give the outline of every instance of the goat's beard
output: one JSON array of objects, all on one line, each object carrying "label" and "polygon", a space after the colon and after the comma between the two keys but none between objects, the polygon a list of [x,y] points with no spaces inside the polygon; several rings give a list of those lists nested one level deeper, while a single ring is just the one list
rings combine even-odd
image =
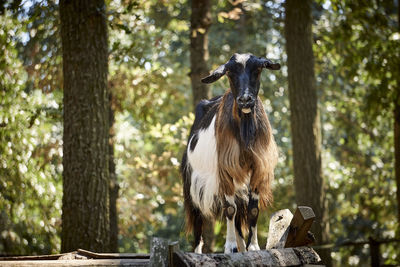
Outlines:
[{"label": "goat's beard", "polygon": [[240,122],[239,126],[240,130],[240,136],[242,141],[246,148],[250,148],[253,144],[255,139],[256,129],[255,114],[254,116],[253,112],[247,113],[243,113],[243,111],[240,117]]}]

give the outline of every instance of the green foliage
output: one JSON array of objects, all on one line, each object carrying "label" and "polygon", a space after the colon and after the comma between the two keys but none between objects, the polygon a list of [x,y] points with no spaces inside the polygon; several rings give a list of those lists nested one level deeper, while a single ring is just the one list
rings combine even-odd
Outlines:
[{"label": "green foliage", "polygon": [[123,179],[121,186],[121,196],[119,202],[121,234],[124,240],[121,251],[142,251],[148,248],[150,236],[156,235],[174,239],[178,238],[183,228],[183,201],[181,197],[182,187],[179,171],[179,163],[182,156],[182,148],[185,144],[190,125],[193,121],[193,115],[185,116],[174,123],[158,124],[151,126],[149,130],[142,131],[132,125],[132,117],[127,113],[118,116],[116,127],[118,133],[116,137],[116,157],[118,161],[117,167],[118,171],[117,175]]},{"label": "green foliage", "polygon": [[[190,67],[188,58],[190,2],[185,0],[147,1],[109,0],[107,14],[109,26],[109,86],[113,94],[113,106],[116,111],[115,136],[115,156],[120,193],[118,204],[120,233],[119,244],[121,252],[148,252],[149,238],[154,235],[181,241],[181,246],[189,249],[188,242],[183,234],[182,184],[179,172],[179,164],[193,116],[191,109]],[[320,1],[314,3],[314,49],[323,133],[323,167],[328,195],[332,242],[339,243],[345,240],[365,240],[370,236],[381,238],[393,237],[397,226],[393,164],[393,142],[392,103],[398,93],[395,83],[399,76],[399,36],[394,1]],[[0,54],[1,85],[0,110],[0,253],[15,254],[51,253],[59,250],[61,185],[62,107],[61,49],[58,34],[57,5],[50,1],[29,1],[20,7],[12,8],[13,16],[7,9],[1,14],[0,46],[5,53]],[[210,47],[210,69],[222,64],[235,52],[251,52],[281,62],[282,68],[280,72],[263,71],[260,94],[274,130],[274,135],[280,149],[280,157],[273,189],[275,201],[273,207],[261,213],[259,221],[260,246],[265,246],[270,213],[283,208],[295,209],[290,130],[290,111],[288,98],[286,56],[284,49],[283,26],[283,1],[258,0],[242,2],[220,1],[212,6],[213,24],[209,31]],[[340,265],[365,265],[368,261],[368,247],[333,249],[334,260]],[[381,247],[386,265],[398,263],[399,252],[392,243]],[[223,249],[225,226],[223,222],[216,225],[216,251]],[[227,79],[223,78],[211,86],[213,95],[222,94],[228,86]]]},{"label": "green foliage", "polygon": [[[314,30],[317,39],[315,47],[319,87],[324,89],[321,93],[324,135],[324,173],[329,185],[328,196],[330,200],[330,222],[332,226],[332,240],[339,243],[345,240],[365,240],[370,236],[380,239],[393,238],[399,222],[396,222],[396,192],[393,168],[394,160],[393,119],[393,102],[398,91],[394,77],[399,75],[399,66],[398,55],[400,51],[399,40],[394,40],[393,36],[395,32],[398,18],[395,13],[397,9],[391,1],[380,2],[381,6],[372,1],[333,1],[325,3],[326,9]],[[335,249],[334,258],[342,265],[368,265],[369,253],[368,247]],[[394,243],[385,246],[383,257],[385,264],[395,264],[400,259]]]},{"label": "green foliage", "polygon": [[61,189],[60,184],[62,167],[61,162],[61,135],[59,118],[54,121],[50,114],[60,114],[59,105],[55,100],[56,96],[52,94],[45,95],[39,90],[31,90],[26,87],[28,76],[21,62],[17,59],[16,38],[25,28],[7,12],[0,17],[1,30],[0,35],[1,50],[6,52],[1,54],[0,65],[2,72],[0,83],[0,187],[0,253],[11,254],[22,254],[53,253],[59,251],[59,234],[61,201],[60,196]]}]

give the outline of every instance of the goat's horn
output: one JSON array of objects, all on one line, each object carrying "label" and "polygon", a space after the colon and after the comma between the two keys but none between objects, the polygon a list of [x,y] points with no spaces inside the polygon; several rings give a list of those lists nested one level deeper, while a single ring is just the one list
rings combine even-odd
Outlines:
[{"label": "goat's horn", "polygon": [[226,72],[227,71],[226,64],[224,64],[220,66],[215,70],[208,76],[200,80],[204,83],[212,83],[216,81],[222,77]]},{"label": "goat's horn", "polygon": [[263,68],[264,67],[268,69],[275,70],[279,70],[281,66],[280,65],[279,63],[274,63],[270,60],[265,58],[260,58],[259,60]]}]

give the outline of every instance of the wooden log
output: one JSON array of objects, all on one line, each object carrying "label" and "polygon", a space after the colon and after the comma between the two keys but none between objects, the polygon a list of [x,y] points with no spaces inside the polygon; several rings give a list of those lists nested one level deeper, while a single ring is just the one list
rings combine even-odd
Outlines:
[{"label": "wooden log", "polygon": [[315,215],[313,211],[310,207],[303,206],[299,206],[296,210],[292,220],[289,227],[289,232],[285,244],[285,248],[292,247],[296,247],[309,245],[315,241],[313,235],[309,231],[313,222],[315,218]]},{"label": "wooden log", "polygon": [[151,245],[150,250],[151,250],[150,257],[149,266],[153,266],[158,267],[165,266],[165,267],[174,265],[173,264],[173,253],[177,251],[179,251],[179,243],[176,241],[172,241],[172,242],[168,240],[163,238],[153,237],[151,241]]},{"label": "wooden log", "polygon": [[289,232],[289,226],[293,218],[293,214],[287,209],[283,209],[285,210],[280,210],[272,214],[270,221],[266,249],[277,249],[284,248]]},{"label": "wooden log", "polygon": [[150,249],[150,259],[149,266],[158,267],[167,267],[168,265],[169,241],[166,239],[157,237],[153,237],[151,240]]},{"label": "wooden log", "polygon": [[234,253],[230,254],[201,254],[179,251],[174,253],[174,257],[173,260],[174,266],[301,266],[304,264],[316,264],[320,262],[320,258],[316,252],[310,247],[299,247],[295,248],[274,249],[255,251]]}]

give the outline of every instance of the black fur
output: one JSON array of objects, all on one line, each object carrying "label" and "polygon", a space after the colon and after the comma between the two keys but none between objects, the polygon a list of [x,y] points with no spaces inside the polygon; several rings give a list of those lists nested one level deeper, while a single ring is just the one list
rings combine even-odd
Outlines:
[{"label": "black fur", "polygon": [[194,134],[193,135],[193,136],[190,142],[190,150],[193,151],[194,151],[195,148],[197,144],[198,138],[198,134],[196,133]]},{"label": "black fur", "polygon": [[[249,228],[249,232],[248,239],[246,246],[246,248],[248,248],[250,244],[253,234],[252,227],[255,227],[257,223],[259,213],[258,206],[258,200],[252,197],[252,196],[251,192],[249,195],[249,199],[247,211],[247,224]],[[252,213],[253,208],[257,210],[257,213],[255,214]]]},{"label": "black fur", "polygon": [[253,115],[251,114],[243,114],[240,121],[240,139],[243,144],[244,142],[245,147],[248,148],[253,145],[255,138],[256,130],[256,126]]},{"label": "black fur", "polygon": [[[195,239],[193,245],[193,249],[200,243],[203,223],[203,217],[199,209],[193,205],[192,199],[190,194],[191,180],[192,169],[188,163],[187,154],[187,150],[185,149],[182,159],[181,168],[181,172],[183,180],[183,185],[184,202],[185,212],[191,214],[187,218],[186,224],[193,232]],[[200,101],[195,110],[195,119],[190,131],[188,142],[194,137],[190,145],[191,152],[195,149],[198,139],[198,131],[202,129],[206,129],[210,124],[217,111],[218,106],[223,96],[218,96],[212,99]],[[202,198],[204,193],[204,188],[200,188],[200,198]],[[216,212],[220,211],[222,207],[215,207]]]}]

